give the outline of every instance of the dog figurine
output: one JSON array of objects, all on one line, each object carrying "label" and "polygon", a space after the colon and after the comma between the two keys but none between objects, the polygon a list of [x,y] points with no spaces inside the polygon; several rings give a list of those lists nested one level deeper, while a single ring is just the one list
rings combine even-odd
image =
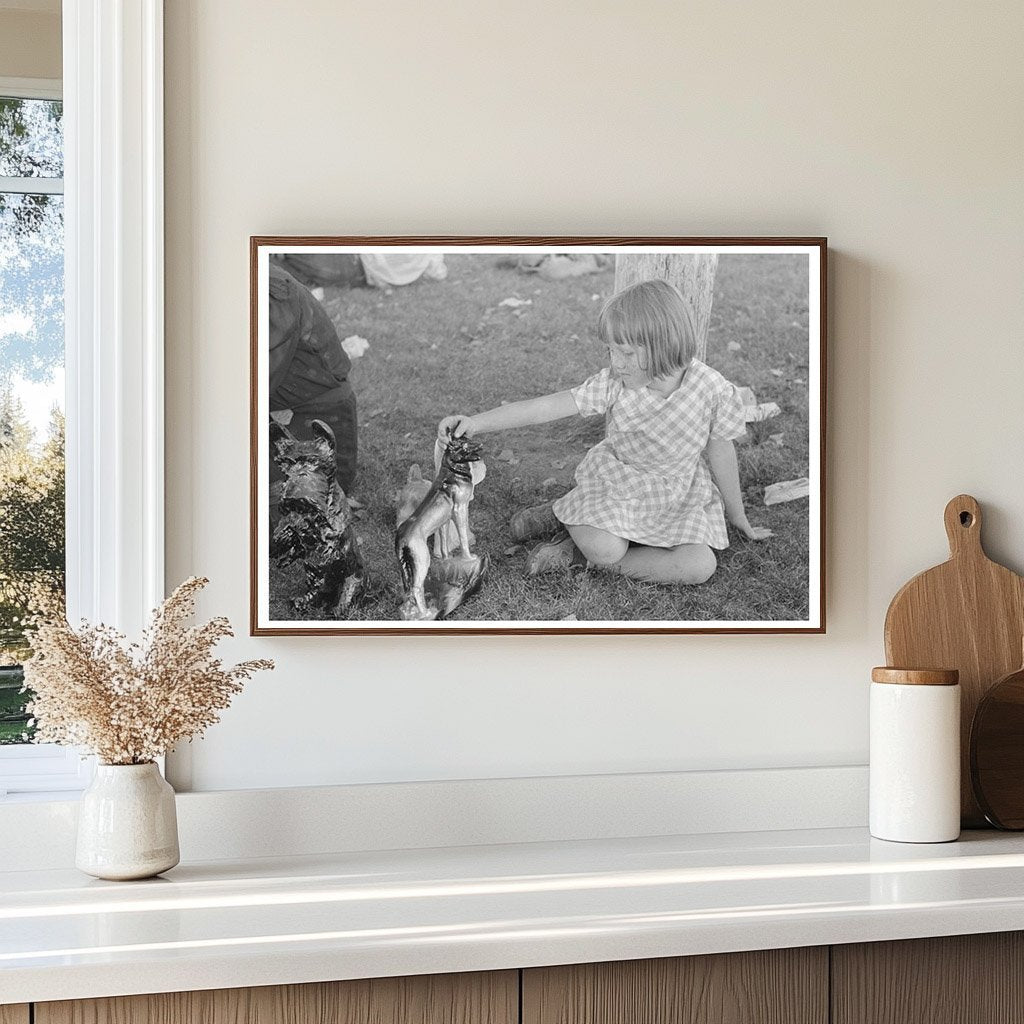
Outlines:
[{"label": "dog figurine", "polygon": [[364,567],[347,499],[336,477],[336,438],[329,424],[314,419],[311,423],[312,439],[298,439],[282,424],[272,421],[270,429],[274,458],[284,475],[279,504],[280,515],[272,534],[269,554],[285,565],[300,561],[306,574],[307,592],[292,601],[297,612],[306,617],[326,612],[331,618],[339,618],[346,612],[362,584]]},{"label": "dog figurine", "polygon": [[[411,513],[401,521],[396,532],[395,549],[406,594],[400,614],[406,619],[428,620],[449,613],[478,586],[488,562],[472,554],[467,510],[474,495],[475,482],[482,478],[481,444],[466,437],[452,437],[442,451],[437,475]],[[432,537],[439,564],[433,574],[442,599],[429,607],[425,589],[431,568],[431,558],[429,542]],[[425,482],[420,472],[419,488],[415,475],[411,469],[404,493],[410,503]]]},{"label": "dog figurine", "polygon": [[[400,527],[416,510],[430,491],[433,481],[424,477],[419,464],[415,463],[410,466],[405,484],[395,494],[396,522],[396,529]],[[457,527],[453,521],[449,521],[431,536],[431,544],[434,558],[445,558],[458,547],[459,542]],[[475,547],[475,535],[471,527],[469,533],[470,548]],[[474,484],[478,483],[481,477],[474,473]],[[440,457],[436,469],[440,469]],[[474,465],[482,467],[482,462]]]}]

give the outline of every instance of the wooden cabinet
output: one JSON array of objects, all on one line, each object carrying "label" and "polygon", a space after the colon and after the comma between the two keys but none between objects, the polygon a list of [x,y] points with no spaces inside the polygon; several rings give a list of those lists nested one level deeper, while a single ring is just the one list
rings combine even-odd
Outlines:
[{"label": "wooden cabinet", "polygon": [[1013,1024],[1024,1021],[1024,934],[1015,932],[832,946],[831,983],[833,1024],[994,1024]]},{"label": "wooden cabinet", "polygon": [[1024,1024],[1024,932],[564,966],[532,969],[193,992],[34,1004],[34,1017],[27,1006],[0,1007],[1,1024],[155,1024],[709,1024]]},{"label": "wooden cabinet", "polygon": [[34,1024],[518,1024],[518,971],[428,976],[163,994],[35,1004]]},{"label": "wooden cabinet", "polygon": [[523,971],[522,1024],[755,1024],[825,1024],[828,1020],[828,948],[816,947],[533,969]]}]

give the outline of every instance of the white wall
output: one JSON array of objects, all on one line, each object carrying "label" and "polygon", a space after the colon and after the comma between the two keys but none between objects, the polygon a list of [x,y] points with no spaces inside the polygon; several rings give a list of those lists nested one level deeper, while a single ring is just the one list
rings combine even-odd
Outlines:
[{"label": "white wall", "polygon": [[910,574],[947,557],[941,511],[950,496],[968,490],[984,503],[989,554],[1024,570],[1024,297],[1024,64],[1024,8],[1018,3],[702,3],[394,2],[167,0],[168,306],[168,583],[198,571],[213,579],[203,611],[225,613],[245,632],[248,586],[248,236],[277,233],[389,233],[828,235],[831,246],[827,636],[818,637],[430,638],[237,639],[227,654],[277,658],[278,671],[253,683],[191,756],[195,789],[495,776],[864,763],[868,669],[882,659],[881,629],[888,598]]}]

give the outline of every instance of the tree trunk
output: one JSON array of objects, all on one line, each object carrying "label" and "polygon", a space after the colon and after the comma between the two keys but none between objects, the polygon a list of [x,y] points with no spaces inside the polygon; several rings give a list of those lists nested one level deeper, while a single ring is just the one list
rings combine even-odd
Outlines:
[{"label": "tree trunk", "polygon": [[646,254],[617,254],[616,259],[615,292],[640,281],[661,278],[676,286],[689,303],[693,311],[697,345],[696,357],[704,362],[713,297],[714,281],[718,258],[717,254],[687,254],[650,253]]}]

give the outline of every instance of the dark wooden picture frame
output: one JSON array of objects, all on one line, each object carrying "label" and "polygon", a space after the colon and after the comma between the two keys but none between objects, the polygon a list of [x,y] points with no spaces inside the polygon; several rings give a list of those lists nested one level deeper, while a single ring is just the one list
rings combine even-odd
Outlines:
[{"label": "dark wooden picture frame", "polygon": [[[250,240],[250,614],[250,634],[261,636],[294,635],[544,634],[763,634],[824,633],[826,628],[825,513],[827,342],[827,239],[819,237],[541,237],[446,236],[426,237],[253,236]],[[270,610],[287,606],[278,596],[271,597],[270,517],[271,407],[269,396],[270,363],[268,274],[272,256],[275,264],[286,254],[307,255],[323,254],[346,255],[366,261],[375,253],[389,259],[406,254],[421,254],[423,250],[437,250],[457,267],[443,284],[424,280],[406,287],[400,282],[392,285],[370,273],[358,283],[378,286],[357,294],[361,311],[354,322],[337,331],[337,343],[354,341],[366,348],[361,334],[369,334],[370,355],[378,373],[393,356],[374,336],[374,330],[365,326],[378,308],[383,319],[418,288],[435,302],[430,307],[436,314],[436,289],[458,287],[464,277],[473,279],[477,263],[463,257],[474,256],[485,261],[491,282],[490,291],[479,298],[479,324],[448,331],[437,339],[447,345],[451,337],[451,353],[437,354],[438,341],[428,348],[430,333],[422,329],[430,318],[425,312],[423,324],[404,322],[407,333],[418,336],[408,344],[420,345],[423,359],[435,368],[446,359],[459,361],[460,367],[479,357],[473,347],[480,344],[474,332],[487,336],[483,342],[507,354],[511,347],[507,337],[494,341],[498,331],[515,331],[522,339],[524,325],[548,342],[541,309],[548,296],[547,284],[554,281],[559,288],[571,289],[562,282],[573,278],[578,285],[567,292],[581,311],[578,330],[570,336],[586,362],[576,379],[566,380],[564,387],[580,384],[595,369],[597,311],[613,290],[609,273],[601,269],[609,258],[615,263],[630,257],[680,256],[714,259],[712,281],[719,257],[730,257],[723,265],[733,269],[730,280],[738,281],[729,297],[730,323],[714,322],[708,332],[710,320],[718,311],[708,294],[707,309],[695,309],[698,335],[703,331],[702,343],[712,336],[732,368],[749,366],[757,381],[742,379],[732,381],[748,396],[743,399],[753,446],[740,451],[741,475],[744,466],[756,466],[758,479],[769,479],[773,465],[788,467],[806,465],[804,479],[792,479],[784,483],[803,486],[791,490],[799,496],[784,506],[791,520],[797,509],[806,509],[806,598],[798,610],[806,612],[804,618],[752,619],[711,618],[675,619],[616,618],[587,621],[570,614],[553,619],[509,618],[488,617],[472,619],[474,597],[447,618],[431,621],[402,621],[397,612],[402,595],[396,563],[388,565],[381,536],[387,523],[394,529],[394,506],[383,500],[384,488],[378,481],[376,500],[363,506],[358,485],[350,499],[358,518],[352,529],[358,535],[368,516],[377,537],[375,559],[364,559],[365,585],[370,586],[373,601],[394,600],[395,618],[360,618],[360,600],[358,596],[344,619],[313,617],[273,617]],[[484,458],[488,465],[488,478],[477,490],[485,493],[488,486],[510,492],[521,478],[513,474],[519,461],[511,434],[486,437]],[[418,443],[417,462],[429,464],[428,424],[418,423],[402,436],[394,462],[385,469],[397,490],[404,484],[409,458],[408,449]],[[767,595],[779,575],[779,563],[767,558],[764,571],[753,571],[750,579],[738,576],[722,600],[724,610],[734,598],[739,605],[756,597],[759,586]],[[398,395],[398,388],[390,389],[378,378],[373,385],[374,399],[364,411],[371,431],[379,431],[385,423],[393,420],[392,431],[410,423],[399,409],[373,408],[382,393]],[[508,538],[495,529],[490,537],[481,536],[477,548],[489,548],[492,570],[495,562],[505,566],[521,556],[516,546],[508,547]],[[318,290],[314,281],[304,282],[318,299],[326,296],[323,308],[336,311],[350,299],[347,289],[355,282],[347,281]],[[806,294],[801,298],[788,278],[776,295],[771,269],[800,270],[806,257]],[[744,485],[750,521],[767,519],[769,528],[781,513],[752,503],[750,495],[764,491],[763,483]],[[646,594],[656,603],[659,595],[671,593],[666,587],[621,580],[644,608],[648,607]],[[731,546],[740,552],[771,551],[772,544],[783,545],[783,539],[738,541],[734,530],[730,527]],[[444,394],[436,395],[436,419],[451,413],[478,414],[479,408],[455,408]],[[507,273],[502,287],[495,291],[493,265],[502,260]],[[407,361],[395,371],[404,386],[416,374]],[[593,278],[571,261],[584,261],[591,255],[597,263]],[[758,346],[763,336],[772,339],[770,366]],[[589,569],[575,571],[569,580],[593,575],[604,580],[607,574]],[[755,405],[749,384],[755,384],[758,399],[775,399]],[[520,390],[525,393],[509,395],[516,400],[529,396],[528,382]],[[697,593],[701,587],[676,589],[673,593]],[[486,595],[489,578],[485,575],[479,594]],[[472,280],[463,287],[481,291],[478,282]],[[406,343],[406,335],[391,333],[388,337]],[[780,604],[790,613],[796,604],[791,600]],[[802,459],[800,443],[806,437],[806,460]],[[354,397],[352,401],[353,438],[356,418]],[[773,263],[756,258],[760,256],[781,258]],[[375,472],[379,473],[382,460],[374,459]],[[548,455],[548,465],[563,466],[563,459],[552,463]],[[783,415],[768,420],[780,407]],[[750,284],[751,274],[763,287]],[[424,474],[428,481],[433,471],[428,467]],[[588,312],[582,299],[593,302]],[[765,420],[750,419],[764,412]],[[715,303],[718,299],[718,285],[714,285]],[[515,301],[500,298],[501,291]],[[727,551],[725,565],[734,556]],[[545,262],[552,272],[544,274]],[[509,515],[517,508],[507,507]],[[365,364],[357,362],[360,372]]]}]

